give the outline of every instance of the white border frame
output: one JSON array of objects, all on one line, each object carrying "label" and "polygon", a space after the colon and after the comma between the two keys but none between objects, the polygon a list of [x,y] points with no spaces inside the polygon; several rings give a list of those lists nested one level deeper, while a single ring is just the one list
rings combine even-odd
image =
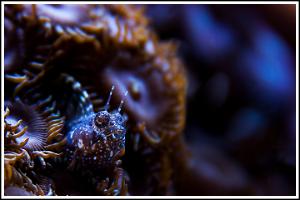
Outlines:
[{"label": "white border frame", "polygon": [[238,199],[242,198],[247,199],[280,199],[284,198],[289,199],[299,199],[299,122],[299,54],[299,1],[268,1],[264,2],[246,1],[241,2],[237,1],[229,1],[225,2],[221,1],[213,1],[215,2],[207,1],[200,2],[194,1],[177,1],[173,2],[165,1],[133,1],[129,2],[125,1],[116,1],[112,2],[108,1],[103,1],[98,2],[94,1],[74,1],[60,1],[62,2],[56,1],[28,1],[24,2],[20,1],[2,1],[1,4],[1,73],[1,117],[1,177],[1,198],[10,199],[23,199],[23,196],[4,196],[4,158],[2,155],[4,155],[4,138],[2,133],[4,133],[4,120],[3,115],[4,111],[3,106],[4,108],[4,5],[9,4],[45,4],[49,3],[54,4],[295,4],[296,6],[296,195],[294,196],[120,196],[116,197],[110,196],[26,196],[26,199],[38,199],[42,198],[47,199],[84,199],[82,198],[91,199],[138,199],[136,198],[151,199],[155,198],[166,199],[170,198],[179,199],[183,198],[192,199],[197,199],[201,198],[210,199],[220,199],[224,198],[231,199]]}]

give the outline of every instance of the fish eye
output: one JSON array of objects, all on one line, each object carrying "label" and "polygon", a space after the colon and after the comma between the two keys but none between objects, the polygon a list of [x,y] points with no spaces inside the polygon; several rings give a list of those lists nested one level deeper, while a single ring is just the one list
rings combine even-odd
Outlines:
[{"label": "fish eye", "polygon": [[109,121],[110,121],[110,117],[109,113],[105,112],[100,112],[98,113],[97,113],[94,119],[95,123],[96,126],[100,128],[102,128],[108,125]]}]

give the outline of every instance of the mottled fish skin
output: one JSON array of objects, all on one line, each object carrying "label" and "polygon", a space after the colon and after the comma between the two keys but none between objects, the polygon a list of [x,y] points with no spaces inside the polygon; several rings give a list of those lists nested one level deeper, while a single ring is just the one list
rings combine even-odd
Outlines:
[{"label": "mottled fish skin", "polygon": [[[88,166],[92,166],[98,168],[103,168],[114,165],[114,161],[116,161],[119,154],[121,152],[125,149],[125,133],[126,135],[125,120],[126,120],[120,113],[115,111],[110,113],[105,110],[97,113],[92,113],[73,122],[71,127],[67,134],[67,144],[68,160],[71,166],[75,162],[82,167]],[[103,120],[101,124],[98,123],[99,120]]]},{"label": "mottled fish skin", "polygon": [[93,106],[89,99],[88,93],[82,88],[80,83],[73,78],[72,76],[64,74],[63,77],[65,82],[71,85],[73,98],[71,98],[71,101],[76,101],[76,104],[72,102],[67,103],[72,106],[66,105],[67,109],[74,109],[67,112],[74,115],[69,117],[67,124],[66,138],[67,136],[66,155],[65,159],[70,169],[71,168],[80,168],[92,166],[94,168],[105,168],[109,166],[113,166],[120,156],[125,150],[125,141],[126,127],[127,116],[121,114],[119,109],[110,112],[108,111],[109,103],[112,94],[112,90],[110,93],[107,104],[102,110],[96,113],[93,110]]}]

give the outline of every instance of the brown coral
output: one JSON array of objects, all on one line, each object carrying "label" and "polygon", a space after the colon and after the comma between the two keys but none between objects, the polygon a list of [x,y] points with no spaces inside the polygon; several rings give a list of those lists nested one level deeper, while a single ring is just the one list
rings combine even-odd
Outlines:
[{"label": "brown coral", "polygon": [[[36,176],[34,171],[44,170],[48,168],[49,163],[48,160],[52,158],[59,157],[61,154],[58,148],[65,144],[65,140],[61,134],[64,123],[63,118],[58,114],[54,112],[54,106],[51,107],[51,102],[49,98],[45,100],[33,101],[33,96],[29,98],[29,93],[26,99],[25,96],[5,101],[6,110],[4,116],[4,152],[5,168],[5,188],[9,187],[8,194],[13,194],[13,188],[21,194],[21,190],[24,190],[35,195],[48,195],[48,186],[43,186],[41,179],[35,180]],[[18,189],[14,187],[21,187]]]},{"label": "brown coral", "polygon": [[20,194],[25,195],[44,195],[44,192],[40,186],[32,182],[31,178],[25,173],[34,168],[33,158],[35,154],[29,155],[32,153],[24,148],[30,139],[27,137],[22,140],[16,141],[26,134],[28,126],[20,127],[23,120],[20,120],[14,124],[9,123],[6,119],[9,117],[10,112],[7,107],[4,116],[5,123],[4,126],[5,143],[4,162],[5,178],[4,176],[5,188],[5,193],[7,194],[16,195]]},{"label": "brown coral", "polygon": [[[7,7],[5,16],[14,22],[15,26],[25,32],[24,37],[26,42],[30,32],[37,37],[36,41],[24,47],[32,51],[25,51],[26,58],[22,63],[22,67],[15,71],[17,74],[6,74],[6,81],[17,83],[13,91],[14,96],[26,97],[27,92],[40,98],[44,98],[63,89],[58,87],[54,89],[54,80],[58,80],[62,72],[71,75],[82,85],[92,103],[95,113],[104,105],[104,99],[112,85],[116,87],[112,100],[112,105],[116,108],[123,98],[125,102],[123,112],[128,115],[129,122],[126,140],[126,153],[123,159],[125,169],[131,174],[135,164],[130,164],[131,157],[138,157],[145,174],[154,174],[150,177],[146,177],[146,182],[143,188],[148,188],[148,194],[165,194],[172,191],[172,172],[171,165],[172,143],[179,138],[183,130],[185,122],[185,108],[186,82],[184,69],[176,54],[176,45],[171,42],[162,43],[148,25],[148,20],[143,14],[143,7],[128,5],[20,5]],[[100,181],[97,187],[100,193],[109,195],[116,194],[128,194],[132,186],[127,189],[125,173],[122,168],[116,167],[113,171],[108,173],[109,180]],[[44,139],[41,145],[50,150],[56,150],[62,146],[63,136],[59,134],[64,123],[63,119],[53,126],[55,118],[42,116],[41,121],[44,130],[47,126],[52,134],[47,133],[46,145]],[[61,108],[61,101],[54,98],[58,109],[66,116],[65,110]],[[56,110],[55,106],[47,109],[46,113],[51,113]],[[28,99],[31,103],[36,104],[36,99]],[[46,157],[45,152],[36,156]],[[113,192],[113,188],[117,188],[117,192]],[[40,113],[44,112],[34,107]],[[125,97],[126,90],[129,94]],[[112,186],[107,190],[108,185]]]}]

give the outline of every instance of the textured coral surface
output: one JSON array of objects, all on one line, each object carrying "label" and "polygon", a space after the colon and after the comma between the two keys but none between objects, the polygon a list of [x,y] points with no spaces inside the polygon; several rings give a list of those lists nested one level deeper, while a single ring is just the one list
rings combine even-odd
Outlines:
[{"label": "textured coral surface", "polygon": [[[5,98],[7,111],[5,121],[5,154],[6,181],[5,188],[8,195],[27,193],[38,195],[92,195],[167,194],[171,189],[173,168],[172,161],[173,142],[181,137],[185,122],[185,111],[186,79],[183,65],[176,55],[176,44],[168,41],[162,43],[148,24],[148,20],[144,15],[144,7],[129,5],[44,5],[5,5],[5,12]],[[59,185],[75,181],[79,186],[64,187]],[[143,176],[135,175],[136,165]],[[11,37],[17,37],[19,42],[13,41]],[[139,189],[139,181],[145,182]]]},{"label": "textured coral surface", "polygon": [[4,106],[2,110],[4,117],[4,194],[8,196],[66,196],[141,195],[295,195],[296,176],[295,77],[295,5],[126,5],[33,4],[4,5]]}]

